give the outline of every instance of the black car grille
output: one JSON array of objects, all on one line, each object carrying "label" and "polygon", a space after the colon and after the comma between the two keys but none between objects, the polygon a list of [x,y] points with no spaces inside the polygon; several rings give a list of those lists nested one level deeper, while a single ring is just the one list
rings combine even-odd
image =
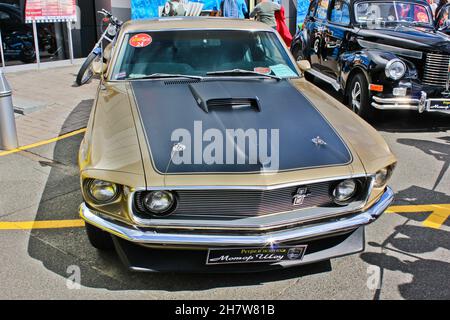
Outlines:
[{"label": "black car grille", "polygon": [[429,85],[436,86],[445,87],[448,80],[449,67],[450,59],[450,55],[435,54],[427,53],[426,58],[422,83]]},{"label": "black car grille", "polygon": [[[196,217],[204,219],[213,218],[236,218],[262,216],[271,214],[315,207],[336,207],[330,195],[330,190],[337,181],[332,182],[324,182],[311,184],[303,186],[294,186],[270,190],[251,190],[247,189],[241,190],[236,189],[190,190],[176,190],[177,206],[175,210],[168,218]],[[307,196],[304,199],[302,205],[293,205],[293,198],[299,188],[306,189]],[[145,210],[140,202],[145,192],[137,192],[135,196],[135,208],[138,215],[144,214]],[[363,197],[366,187],[364,181],[362,181],[360,186],[364,191],[360,193]]]}]

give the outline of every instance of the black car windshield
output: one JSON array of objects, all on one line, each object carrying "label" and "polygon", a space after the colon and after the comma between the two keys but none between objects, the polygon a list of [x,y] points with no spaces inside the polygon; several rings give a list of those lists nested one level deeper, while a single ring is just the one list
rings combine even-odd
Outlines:
[{"label": "black car windshield", "polygon": [[355,11],[356,22],[362,25],[360,26],[371,28],[381,28],[394,25],[403,24],[411,24],[421,26],[427,26],[432,27],[432,17],[429,7],[418,3],[405,1],[382,1],[378,2],[361,2],[356,4]]},{"label": "black car windshield", "polygon": [[225,30],[179,30],[175,31],[152,31],[126,34],[122,43],[120,51],[112,73],[111,80],[129,80],[143,78],[169,77],[173,75],[199,76],[203,77],[246,76],[270,75],[282,78],[297,77],[299,76],[288,54],[274,33],[265,31]]}]

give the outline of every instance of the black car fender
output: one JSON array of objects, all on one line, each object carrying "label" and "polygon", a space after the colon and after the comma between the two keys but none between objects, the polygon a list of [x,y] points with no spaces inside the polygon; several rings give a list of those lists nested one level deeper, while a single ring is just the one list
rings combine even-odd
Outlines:
[{"label": "black car fender", "polygon": [[364,74],[369,84],[377,84],[391,86],[395,86],[399,80],[392,80],[386,76],[385,70],[387,63],[393,59],[400,59],[407,65],[407,71],[402,79],[413,78],[418,75],[415,66],[410,62],[401,58],[393,53],[379,50],[373,50],[363,49],[361,50],[352,52],[348,52],[341,55],[339,63],[341,70],[341,82],[342,88],[346,88],[346,85],[350,82],[352,77],[357,73],[360,72]]},{"label": "black car fender", "polygon": [[309,45],[309,36],[305,29],[301,30],[298,30],[292,42],[291,47],[291,52],[297,60],[297,55],[300,49],[301,56],[305,59],[309,59],[308,51]]}]

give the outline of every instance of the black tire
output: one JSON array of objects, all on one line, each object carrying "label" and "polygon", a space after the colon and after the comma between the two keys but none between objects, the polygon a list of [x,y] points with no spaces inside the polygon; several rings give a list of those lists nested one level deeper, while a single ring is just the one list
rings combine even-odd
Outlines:
[{"label": "black tire", "polygon": [[90,67],[93,62],[97,57],[96,53],[92,52],[86,59],[80,69],[77,75],[76,80],[76,84],[80,86],[85,84],[92,78],[93,74],[93,73]]},{"label": "black tire", "polygon": [[99,250],[106,251],[108,251],[114,249],[114,246],[113,241],[110,234],[90,224],[86,223],[85,228],[89,241],[93,247],[94,247]]},{"label": "black tire", "polygon": [[302,49],[300,44],[297,44],[293,47],[292,52],[294,57],[296,61],[304,60],[303,54],[302,53]]},{"label": "black tire", "polygon": [[353,111],[366,120],[370,120],[374,118],[377,110],[370,105],[371,98],[368,86],[368,82],[366,78],[362,73],[358,73],[352,78],[350,83],[347,89],[348,105]]},{"label": "black tire", "polygon": [[36,58],[35,50],[33,46],[30,44],[23,46],[20,55],[20,60],[25,63],[31,63],[35,62]]}]

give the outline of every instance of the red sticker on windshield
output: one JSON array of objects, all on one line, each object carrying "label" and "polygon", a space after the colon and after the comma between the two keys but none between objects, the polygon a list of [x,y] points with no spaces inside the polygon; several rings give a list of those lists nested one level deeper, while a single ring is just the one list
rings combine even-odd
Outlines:
[{"label": "red sticker on windshield", "polygon": [[152,42],[152,38],[151,36],[147,34],[142,33],[140,34],[135,35],[129,40],[129,44],[133,47],[138,48],[142,48],[147,46],[151,44]]},{"label": "red sticker on windshield", "polygon": [[265,74],[269,74],[271,73],[271,69],[267,67],[255,67],[254,70],[256,72]]}]

